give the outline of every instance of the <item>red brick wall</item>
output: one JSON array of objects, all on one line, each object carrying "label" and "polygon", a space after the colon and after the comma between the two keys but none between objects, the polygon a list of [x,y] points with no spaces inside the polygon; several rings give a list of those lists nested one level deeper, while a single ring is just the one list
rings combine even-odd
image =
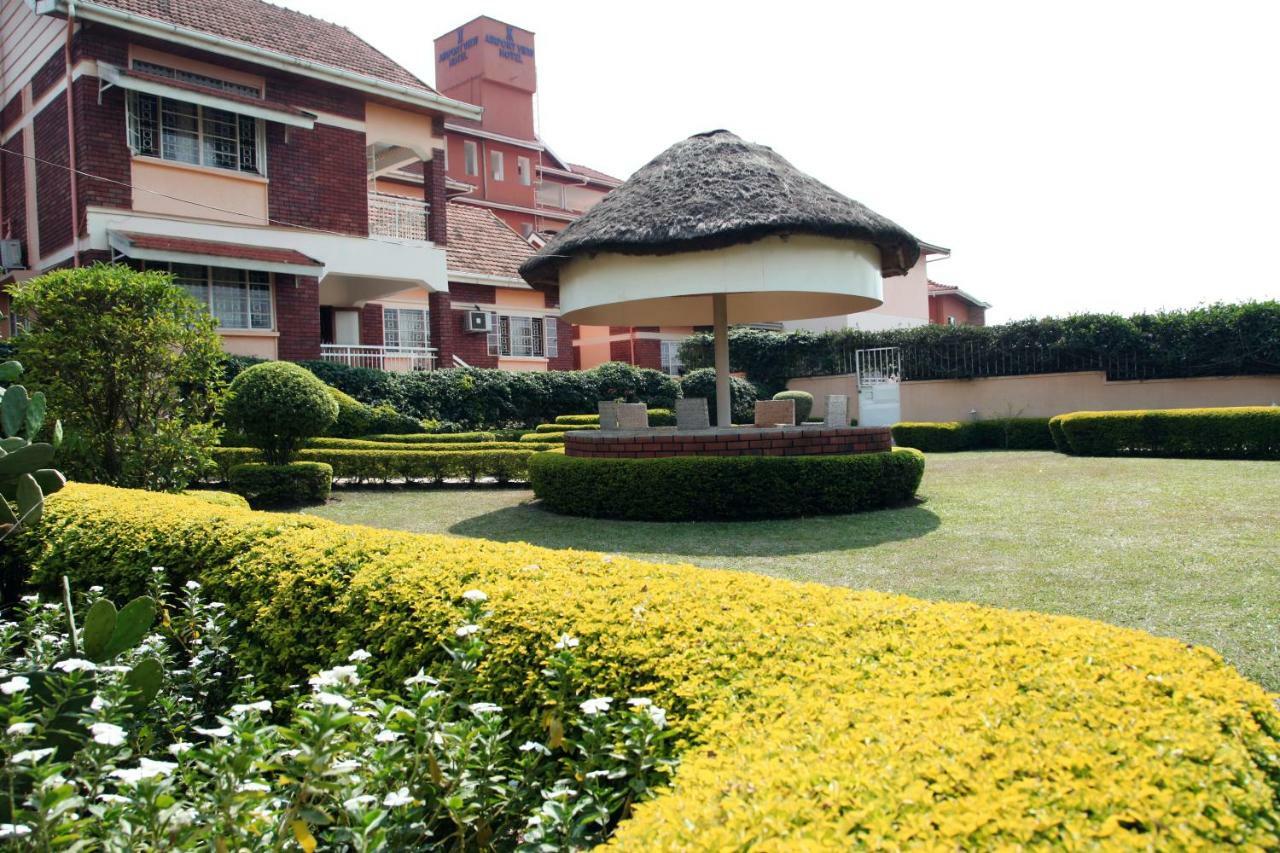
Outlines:
[{"label": "red brick wall", "polygon": [[384,344],[383,309],[381,304],[367,304],[361,309],[360,322],[360,344],[368,346],[380,346]]},{"label": "red brick wall", "polygon": [[268,214],[273,220],[360,236],[368,235],[365,135],[361,132],[320,125],[309,131],[292,128],[288,132],[279,124],[267,123],[267,168],[269,177]]},{"label": "red brick wall", "polygon": [[31,260],[31,247],[26,244],[27,233],[25,207],[25,160],[17,154],[4,152],[22,152],[22,137],[19,132],[0,146],[0,207],[3,211],[3,219],[0,223],[0,235],[23,241],[26,259]]},{"label": "red brick wall", "polygon": [[11,126],[22,116],[22,101],[21,92],[13,96],[0,112],[0,131]]},{"label": "red brick wall", "polygon": [[65,51],[56,51],[35,74],[31,80],[32,92],[32,102],[36,101],[54,85],[65,78]]},{"label": "red brick wall", "polygon": [[556,323],[558,351],[557,356],[549,359],[548,370],[561,370],[565,371],[575,369],[575,357],[576,349],[573,345],[573,325],[558,317],[553,318],[547,317]]},{"label": "red brick wall", "polygon": [[299,360],[318,359],[320,355],[320,328],[318,282],[317,278],[282,274],[275,274],[276,323],[279,334],[278,345],[278,357],[285,360]]},{"label": "red brick wall", "polygon": [[425,164],[424,174],[426,198],[429,204],[428,223],[428,239],[439,246],[447,245],[448,224],[446,187],[445,183],[444,154],[442,149],[433,149],[433,159]]},{"label": "red brick wall", "polygon": [[886,427],[838,428],[793,428],[783,429],[743,428],[719,432],[714,436],[672,432],[663,432],[644,435],[612,435],[606,432],[579,432],[566,434],[565,453],[570,456],[601,458],[641,458],[681,456],[785,456],[871,453],[889,451],[892,446],[891,431]]},{"label": "red brick wall", "polygon": [[65,91],[52,101],[35,117],[33,125],[35,150],[44,162],[36,163],[37,207],[40,245],[35,248],[40,255],[47,255],[71,242],[72,232],[70,216],[70,178],[66,167],[69,161],[68,154]]},{"label": "red brick wall", "polygon": [[451,353],[443,353],[442,364],[451,367],[454,352],[471,366],[497,368],[498,356],[488,354],[487,335],[465,331],[465,311],[474,309],[474,304],[491,305],[495,302],[495,287],[451,282],[449,286],[449,296],[452,309],[448,321],[453,336]]},{"label": "red brick wall", "polygon": [[108,180],[99,180],[80,175],[77,179],[80,231],[85,233],[85,209],[91,205],[130,210],[132,203],[131,191],[127,185],[131,178],[130,155],[128,147],[124,90],[114,87],[102,93],[100,106],[97,78],[83,77],[74,82],[77,166],[79,170]]},{"label": "red brick wall", "polygon": [[656,369],[661,369],[661,346],[658,340],[638,338],[635,343],[635,356],[634,365],[638,367]]},{"label": "red brick wall", "polygon": [[430,346],[436,349],[437,367],[452,367],[452,355],[454,351],[454,342],[459,332],[455,325],[455,313],[452,309],[449,293],[433,292],[428,295],[429,325]]}]

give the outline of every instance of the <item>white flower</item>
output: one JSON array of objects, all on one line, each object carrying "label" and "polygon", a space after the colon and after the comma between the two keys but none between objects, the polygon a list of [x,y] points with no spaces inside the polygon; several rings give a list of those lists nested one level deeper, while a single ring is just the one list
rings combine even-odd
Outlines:
[{"label": "white flower", "polygon": [[351,773],[359,769],[360,765],[358,761],[351,759],[336,761],[331,768],[334,772],[344,774]]},{"label": "white flower", "polygon": [[30,827],[23,824],[5,823],[0,823],[0,838],[13,838],[22,837],[31,834],[32,830]]},{"label": "white flower", "polygon": [[232,733],[231,727],[224,725],[209,729],[198,727],[192,727],[196,733],[213,738],[218,738],[229,737]]},{"label": "white flower", "polygon": [[94,593],[101,593],[104,591],[104,587],[99,585],[94,585],[89,588],[89,592]]},{"label": "white flower", "polygon": [[22,676],[15,676],[7,682],[0,683],[0,691],[6,695],[10,695],[27,690],[30,685],[29,680]]},{"label": "white flower", "polygon": [[611,771],[602,769],[589,772],[586,774],[586,778],[601,778],[609,776]]},{"label": "white flower", "polygon": [[27,604],[31,604],[35,603],[39,600],[37,595],[25,595],[21,597],[21,601]]},{"label": "white flower", "polygon": [[349,656],[348,660],[354,662],[361,662],[372,658],[373,654],[362,648],[353,651]]},{"label": "white flower", "polygon": [[488,600],[488,597],[486,593],[478,589],[472,589],[462,593],[462,598],[470,602],[477,603],[483,602]]},{"label": "white flower", "polygon": [[661,729],[665,728],[667,722],[666,713],[663,708],[656,706],[652,706],[646,709],[649,716],[657,728]]},{"label": "white flower", "polygon": [[480,626],[475,624],[467,624],[456,629],[455,634],[460,638],[464,638],[472,635],[480,631]]},{"label": "white flower", "polygon": [[135,784],[142,780],[167,776],[177,768],[177,764],[173,763],[141,758],[138,768],[123,768],[112,771],[111,776],[119,779],[126,784]]},{"label": "white flower", "polygon": [[172,744],[168,747],[168,751],[175,756],[179,756],[194,748],[194,744],[184,741],[180,741]]},{"label": "white flower", "polygon": [[579,640],[571,635],[566,633],[561,635],[554,648],[558,650],[562,650],[575,648],[579,646]]},{"label": "white flower", "polygon": [[583,713],[589,716],[594,716],[599,714],[606,713],[609,709],[612,701],[612,697],[600,697],[583,701],[579,706]]},{"label": "white flower", "polygon": [[639,708],[646,708],[652,706],[652,700],[645,697],[632,697],[627,700],[627,704],[632,707]]},{"label": "white flower", "polygon": [[151,566],[151,571],[156,574],[160,574],[164,573],[165,569],[163,566]]},{"label": "white flower", "polygon": [[106,707],[106,702],[99,696],[95,694],[90,704],[91,711],[99,711]]},{"label": "white flower", "polygon": [[490,713],[502,713],[502,708],[496,704],[485,702],[478,702],[469,704],[469,708],[472,713],[479,715]]},{"label": "white flower", "polygon": [[29,735],[33,732],[36,726],[35,722],[18,722],[10,725],[7,730],[7,734],[24,736]]},{"label": "white flower", "polygon": [[404,682],[406,686],[412,686],[418,684],[428,684],[433,686],[439,684],[438,680],[430,676],[424,674],[424,672],[421,668],[415,675],[406,678]]},{"label": "white flower", "polygon": [[327,670],[322,670],[309,679],[309,683],[316,689],[324,687],[334,686],[344,683],[359,684],[359,677],[356,666],[338,666]]},{"label": "white flower", "polygon": [[396,791],[388,794],[384,797],[383,806],[389,808],[394,808],[410,804],[414,801],[407,787],[402,787]]},{"label": "white flower", "polygon": [[125,742],[126,738],[124,729],[117,725],[104,722],[92,723],[90,727],[94,742],[104,745],[113,746],[120,746]]},{"label": "white flower", "polygon": [[21,751],[13,754],[11,758],[12,762],[17,764],[30,763],[35,764],[50,756],[55,752],[55,748],[44,748],[42,749]]},{"label": "white flower", "polygon": [[363,806],[369,803],[377,801],[375,796],[366,794],[362,794],[349,798],[343,802],[344,807],[349,811],[358,811]]},{"label": "white flower", "polygon": [[242,792],[251,792],[266,793],[270,791],[270,787],[266,784],[258,782],[245,782],[237,785],[237,791]]},{"label": "white flower", "polygon": [[184,585],[186,589],[194,591],[201,588],[201,584],[194,580],[188,580]]},{"label": "white flower", "polygon": [[343,710],[351,709],[352,701],[339,694],[321,691],[316,693],[314,697],[316,701],[323,705],[337,707]]},{"label": "white flower", "polygon": [[374,738],[375,742],[380,743],[392,743],[399,739],[402,735],[392,730],[384,728],[377,733]]},{"label": "white flower", "polygon": [[103,793],[98,796],[98,799],[109,804],[118,804],[122,805],[131,803],[132,799],[117,794]]},{"label": "white flower", "polygon": [[53,668],[68,673],[79,671],[94,671],[98,667],[92,662],[84,659],[76,658],[71,658],[66,660],[60,661],[54,664]]},{"label": "white flower", "polygon": [[271,711],[271,703],[267,700],[261,700],[256,702],[244,704],[236,704],[232,706],[229,712],[230,716],[237,717],[249,712],[254,711],[264,713]]},{"label": "white flower", "polygon": [[523,752],[536,751],[543,755],[550,755],[550,751],[547,747],[540,743],[532,741],[527,741],[518,748]]}]

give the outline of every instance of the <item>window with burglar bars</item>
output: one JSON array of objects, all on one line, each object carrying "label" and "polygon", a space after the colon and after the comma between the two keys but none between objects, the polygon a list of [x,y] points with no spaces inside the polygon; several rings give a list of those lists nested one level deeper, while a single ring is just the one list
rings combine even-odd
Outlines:
[{"label": "window with burglar bars", "polygon": [[488,335],[488,354],[503,357],[540,357],[550,358],[558,356],[558,338],[555,317],[506,316],[491,312],[491,329]]},{"label": "window with burglar bars", "polygon": [[127,99],[127,110],[129,145],[134,154],[178,162],[261,175],[265,173],[264,138],[261,120],[224,110],[138,92],[130,92]]},{"label": "window with burglar bars", "polygon": [[384,346],[389,349],[426,349],[429,345],[429,334],[428,311],[419,309],[384,308]]},{"label": "window with burglar bars", "polygon": [[174,282],[214,315],[221,328],[231,330],[255,330],[268,331],[273,329],[273,306],[271,276],[265,272],[178,263],[148,261],[143,265],[144,269],[171,272]]}]

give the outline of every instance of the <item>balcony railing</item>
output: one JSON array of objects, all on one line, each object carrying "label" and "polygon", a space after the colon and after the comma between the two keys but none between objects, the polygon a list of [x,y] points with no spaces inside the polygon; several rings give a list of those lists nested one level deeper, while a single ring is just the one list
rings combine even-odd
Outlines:
[{"label": "balcony railing", "polygon": [[384,193],[371,192],[368,197],[369,230],[371,235],[410,240],[424,241],[428,240],[427,216],[428,206],[422,201]]},{"label": "balcony railing", "polygon": [[436,350],[432,348],[416,348],[361,345],[321,344],[321,355],[323,360],[354,367],[363,367],[396,372],[406,372],[435,369]]}]

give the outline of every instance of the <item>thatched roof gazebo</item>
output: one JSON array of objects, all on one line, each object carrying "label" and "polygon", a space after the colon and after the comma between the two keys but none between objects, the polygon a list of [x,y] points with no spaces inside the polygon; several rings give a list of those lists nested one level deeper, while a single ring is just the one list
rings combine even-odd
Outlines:
[{"label": "thatched roof gazebo", "polygon": [[556,236],[519,269],[531,286],[559,284],[562,316],[572,323],[608,325],[714,325],[719,424],[729,424],[728,324],[806,319],[868,310],[883,303],[883,277],[905,274],[916,262],[920,252],[918,241],[900,226],[802,172],[768,147],[742,140],[726,130],[695,135],[670,147]]}]

